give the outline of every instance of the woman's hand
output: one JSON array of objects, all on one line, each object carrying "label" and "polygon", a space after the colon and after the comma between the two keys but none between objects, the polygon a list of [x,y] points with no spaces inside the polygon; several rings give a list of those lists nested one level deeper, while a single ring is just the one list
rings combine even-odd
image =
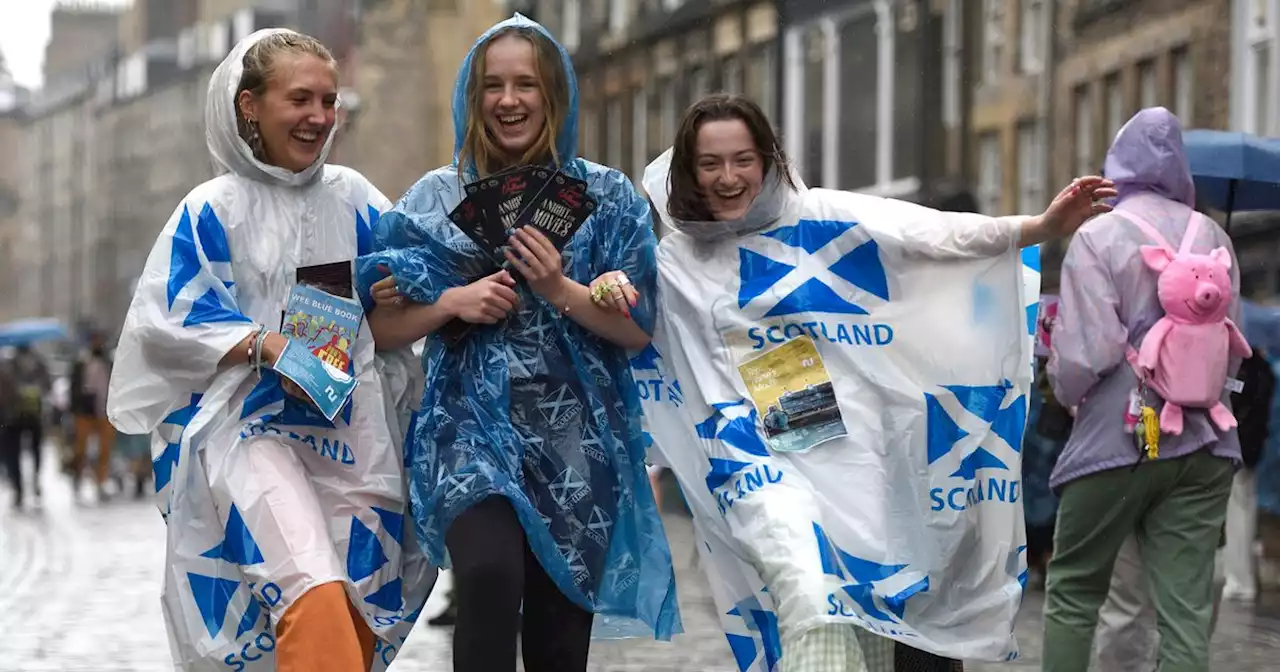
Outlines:
[{"label": "woman's hand", "polygon": [[451,288],[443,293],[438,302],[448,314],[474,324],[494,324],[503,319],[518,306],[519,300],[514,290],[516,281],[507,271],[503,270],[462,287]]},{"label": "woman's hand", "polygon": [[637,305],[639,293],[623,271],[610,271],[601,275],[591,282],[589,286],[591,297],[596,306],[602,309],[618,313],[630,319],[632,309]]},{"label": "woman's hand", "polygon": [[390,269],[384,265],[378,265],[378,269],[387,273],[386,277],[374,283],[371,287],[372,297],[377,307],[401,307],[406,299],[399,293],[396,278],[391,273]]},{"label": "woman's hand", "polygon": [[515,234],[509,239],[510,247],[505,253],[506,258],[525,279],[536,294],[556,305],[563,305],[566,289],[561,254],[544,234],[535,227],[525,226],[516,230]]},{"label": "woman's hand", "polygon": [[1110,211],[1113,207],[1100,201],[1116,197],[1117,191],[1112,181],[1096,176],[1088,176],[1076,179],[1056,196],[1044,213],[1037,217],[1031,218],[1023,228],[1022,243],[1024,247],[1071,235],[1092,217]]},{"label": "woman's hand", "polygon": [[[276,332],[267,332],[262,344],[262,355],[261,359],[264,369],[269,369],[276,363],[290,341],[288,337]],[[280,383],[285,393],[298,399],[311,403],[310,399],[303,390],[286,377],[280,375]]]}]

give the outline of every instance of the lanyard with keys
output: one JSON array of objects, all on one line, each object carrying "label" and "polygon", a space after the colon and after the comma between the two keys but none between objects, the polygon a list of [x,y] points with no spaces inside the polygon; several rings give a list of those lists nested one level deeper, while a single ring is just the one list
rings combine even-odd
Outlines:
[{"label": "lanyard with keys", "polygon": [[1140,376],[1133,410],[1137,421],[1133,432],[1135,445],[1139,452],[1139,459],[1134,468],[1140,465],[1144,459],[1154,460],[1158,458],[1160,431],[1159,419],[1155,409],[1147,402],[1148,390],[1145,376]]}]

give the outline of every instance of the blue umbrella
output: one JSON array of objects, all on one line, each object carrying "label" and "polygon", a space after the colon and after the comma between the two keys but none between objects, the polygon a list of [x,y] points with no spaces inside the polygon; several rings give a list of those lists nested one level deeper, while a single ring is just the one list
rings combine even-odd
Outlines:
[{"label": "blue umbrella", "polygon": [[55,319],[26,319],[0,324],[0,346],[15,346],[29,344],[34,342],[50,340],[58,340],[67,338],[67,332],[59,321]]},{"label": "blue umbrella", "polygon": [[1228,214],[1228,224],[1232,211],[1265,210],[1280,210],[1280,139],[1263,138],[1243,133],[1206,130],[1191,130],[1184,133],[1184,143],[1191,172],[1194,178],[1198,198]]}]

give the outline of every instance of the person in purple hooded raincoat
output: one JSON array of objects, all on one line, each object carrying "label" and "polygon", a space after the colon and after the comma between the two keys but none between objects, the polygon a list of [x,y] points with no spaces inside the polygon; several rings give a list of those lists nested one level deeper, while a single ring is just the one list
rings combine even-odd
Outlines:
[{"label": "person in purple hooded raincoat", "polygon": [[[1061,494],[1053,558],[1049,566],[1043,670],[1054,672],[1086,672],[1100,607],[1106,597],[1113,566],[1125,538],[1136,535],[1158,616],[1160,669],[1165,672],[1207,672],[1212,609],[1213,567],[1234,472],[1241,458],[1236,431],[1219,432],[1202,410],[1188,410],[1182,435],[1162,435],[1158,460],[1139,463],[1139,453],[1123,419],[1138,381],[1125,356],[1129,346],[1138,347],[1148,330],[1164,315],[1157,297],[1157,275],[1143,264],[1138,248],[1153,242],[1122,214],[1103,214],[1082,227],[1070,244],[1061,272],[1061,299],[1049,367],[1055,394],[1066,407],[1079,407],[1072,434],[1054,470],[1050,485]],[[1183,147],[1180,121],[1163,107],[1140,110],[1119,132],[1106,158],[1105,172],[1119,190],[1116,210],[1143,218],[1174,244],[1181,240],[1194,211],[1194,186]],[[1203,216],[1193,250],[1202,254],[1221,246],[1231,251],[1233,302],[1228,316],[1239,322],[1239,280],[1232,243],[1222,228]],[[1224,389],[1222,401],[1230,407],[1229,393]]]}]

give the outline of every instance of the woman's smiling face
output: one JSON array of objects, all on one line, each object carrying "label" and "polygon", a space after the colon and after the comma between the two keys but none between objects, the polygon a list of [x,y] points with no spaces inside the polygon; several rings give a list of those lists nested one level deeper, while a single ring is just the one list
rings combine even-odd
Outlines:
[{"label": "woman's smiling face", "polygon": [[546,114],[537,69],[534,45],[528,40],[516,35],[507,34],[494,39],[485,52],[483,84],[482,113],[485,126],[500,149],[511,157],[520,157],[536,143],[546,123]]},{"label": "woman's smiling face", "polygon": [[260,96],[253,96],[251,92],[242,92],[242,106],[247,118],[256,120],[263,146],[264,162],[295,172],[302,172],[317,161],[334,126],[336,117],[337,79],[333,64],[315,55],[286,53],[277,56],[272,64],[266,91]]},{"label": "woman's smiling face", "polygon": [[695,168],[698,184],[708,209],[714,219],[723,221],[742,218],[761,191],[764,179],[764,161],[746,123],[738,119],[724,119],[704,122],[698,130],[696,143]]}]

